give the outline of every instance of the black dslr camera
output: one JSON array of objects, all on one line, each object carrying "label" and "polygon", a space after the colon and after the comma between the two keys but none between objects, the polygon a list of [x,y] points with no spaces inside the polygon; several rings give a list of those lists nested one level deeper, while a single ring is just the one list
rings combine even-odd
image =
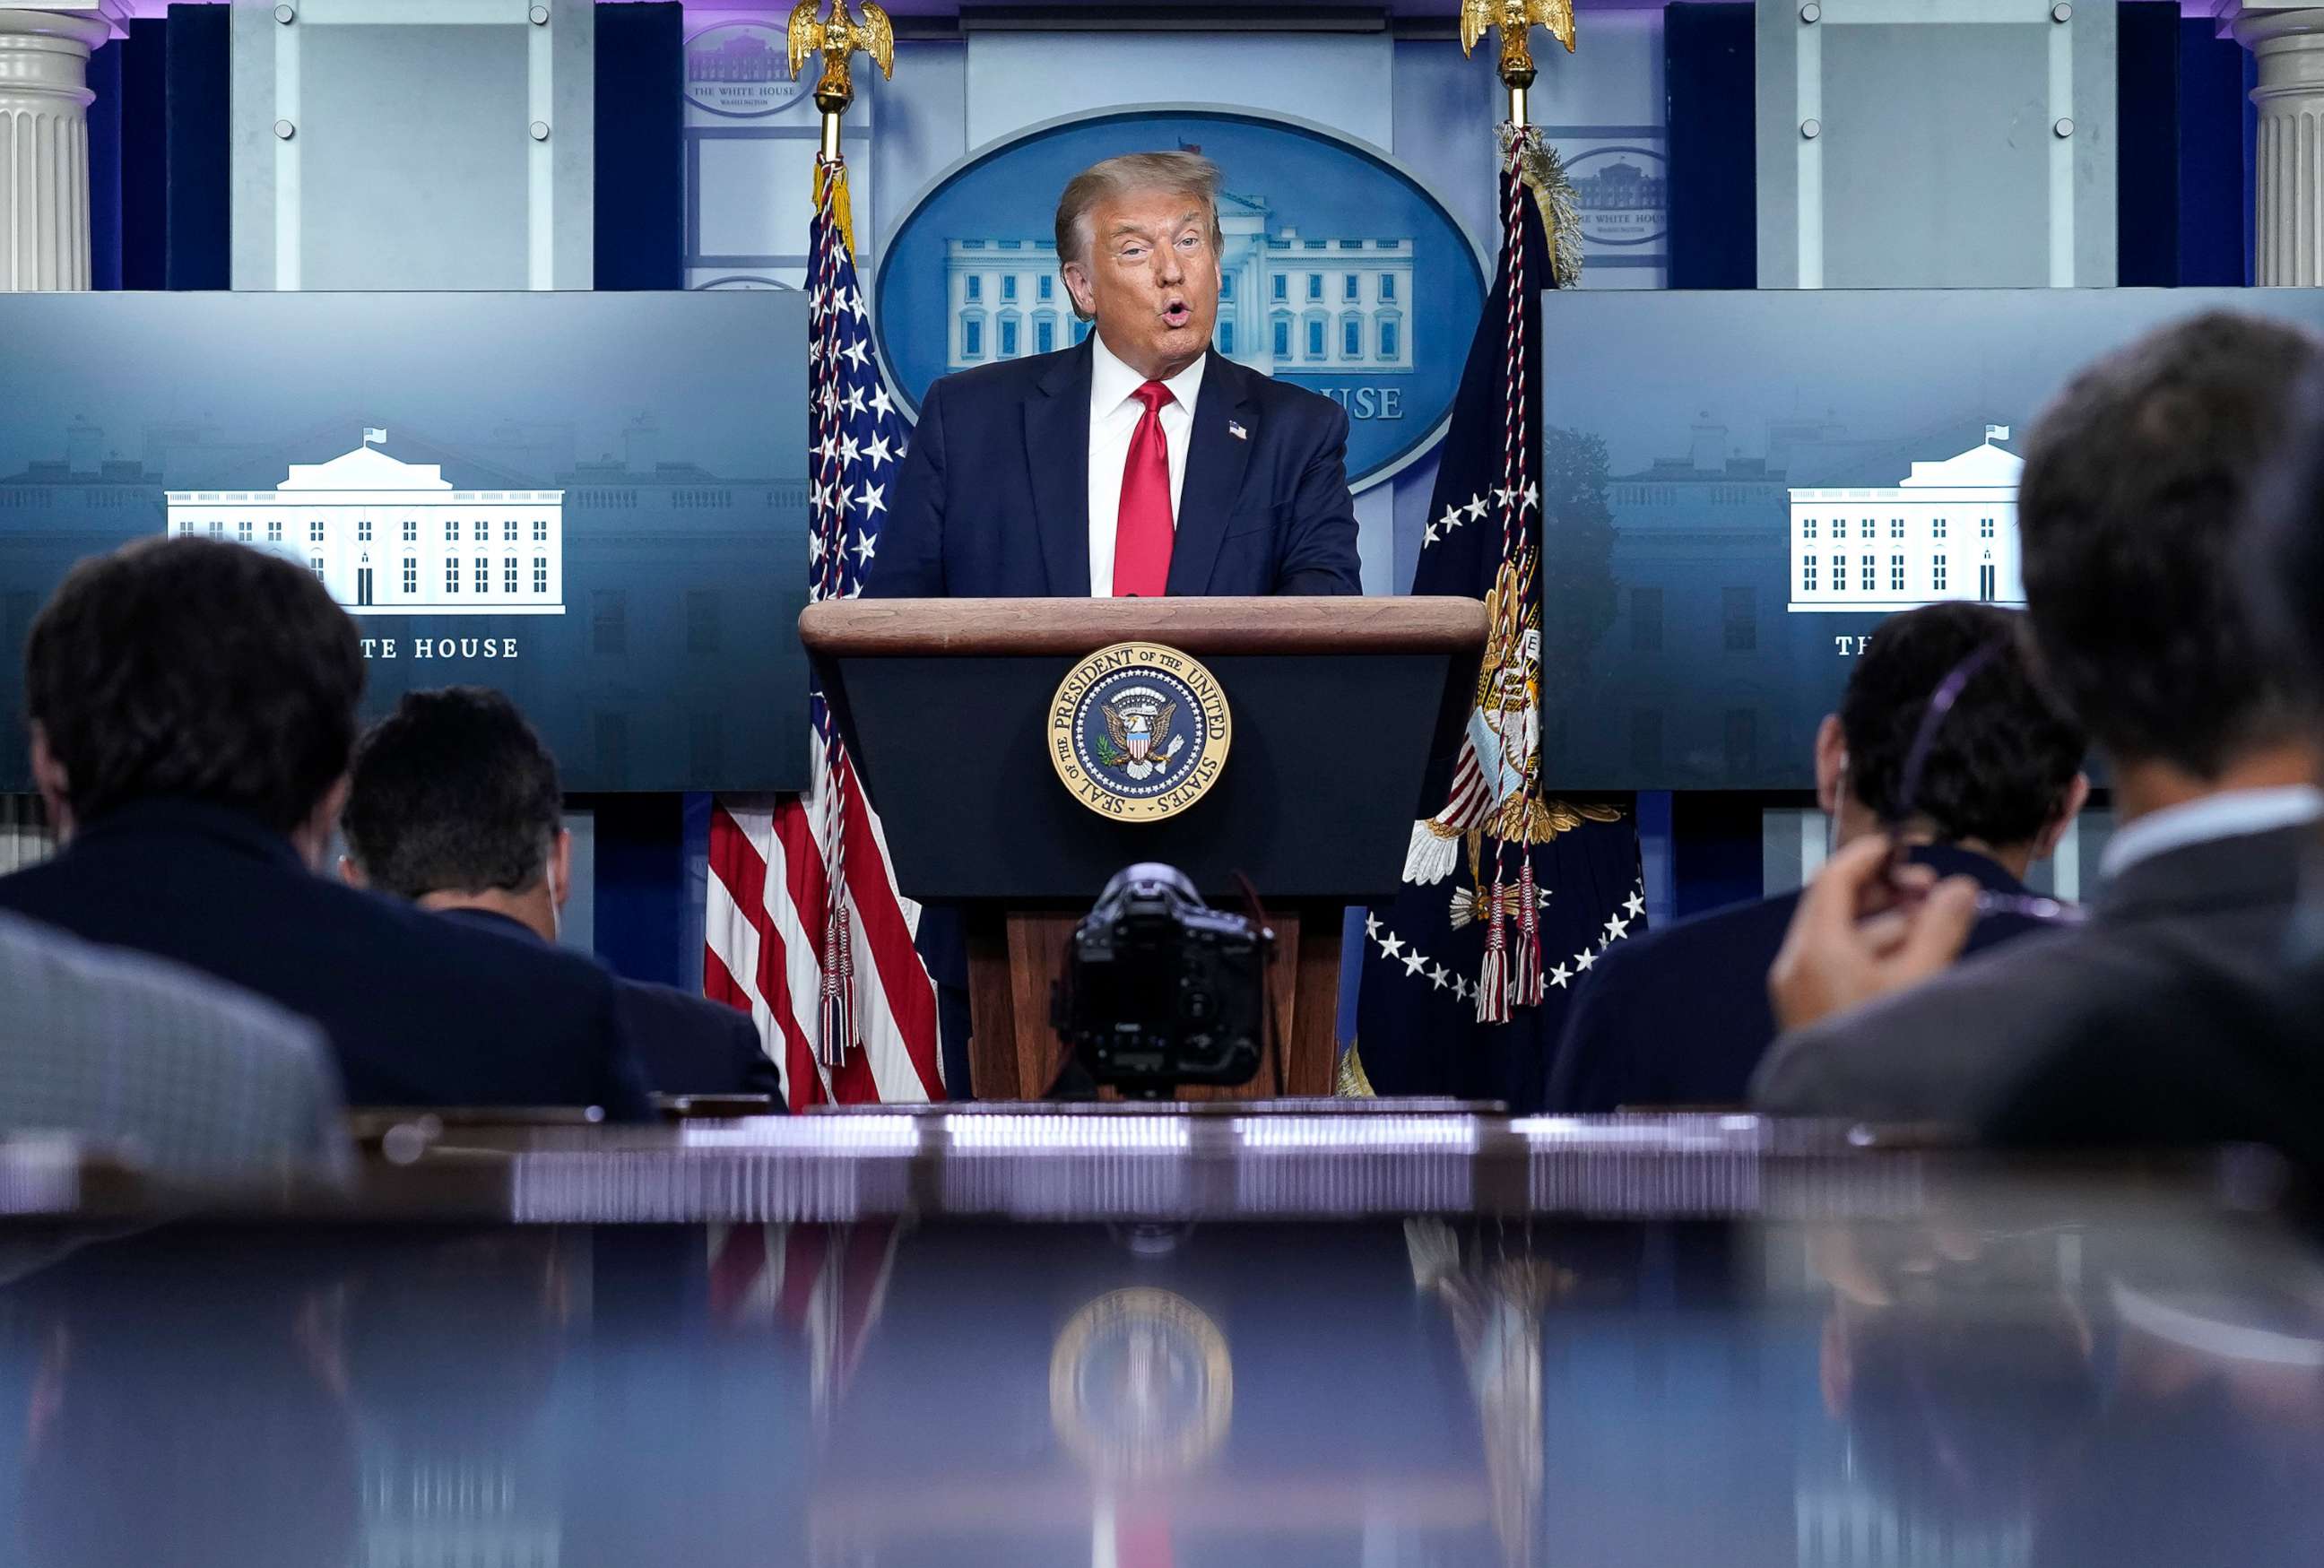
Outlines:
[{"label": "black dslr camera", "polygon": [[1164,1094],[1181,1084],[1241,1084],[1255,1076],[1262,1056],[1265,971],[1274,934],[1253,921],[1207,908],[1185,875],[1166,864],[1133,864],[1112,879],[1072,937],[1064,977],[1053,998],[1053,1023],[1095,1080],[1136,1093]]}]

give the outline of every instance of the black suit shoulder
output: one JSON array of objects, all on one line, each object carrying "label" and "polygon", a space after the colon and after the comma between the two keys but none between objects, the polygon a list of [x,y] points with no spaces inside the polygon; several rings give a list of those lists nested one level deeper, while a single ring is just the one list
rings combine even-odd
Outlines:
[{"label": "black suit shoulder", "polygon": [[934,381],[921,401],[923,417],[929,403],[941,396],[949,406],[981,405],[1023,398],[1056,371],[1070,369],[1073,357],[1085,351],[1077,346],[1013,359],[1001,360],[948,374]]},{"label": "black suit shoulder", "polygon": [[0,880],[0,905],[93,940],[174,959],[314,1019],[330,1038],[350,1104],[469,1105],[598,1104],[618,1119],[651,1113],[620,1023],[613,977],[586,958],[449,921],[399,901],[355,890],[286,859],[263,857],[206,834],[161,832],[88,838],[51,861]]},{"label": "black suit shoulder", "polygon": [[1696,916],[1605,948],[1579,986],[1553,1066],[1547,1107],[1566,1113],[1604,1113],[1624,1106],[1738,1103],[1754,1066],[1775,1033],[1764,979],[1798,900],[1794,893]]},{"label": "black suit shoulder", "polygon": [[780,1079],[751,1017],[732,1008],[668,986],[624,979],[619,982],[619,1000],[630,1037],[652,1090],[668,1094],[770,1094],[783,1109]]},{"label": "black suit shoulder", "polygon": [[2302,968],[2266,982],[2216,971],[2147,969],[2127,975],[2070,1030],[2034,1056],[1997,1095],[1978,1130],[1981,1140],[2004,1147],[2151,1148],[2247,1141],[2273,1143],[2314,1176],[2324,1176],[2324,1136],[2313,1110],[2324,1098],[2324,976]]}]

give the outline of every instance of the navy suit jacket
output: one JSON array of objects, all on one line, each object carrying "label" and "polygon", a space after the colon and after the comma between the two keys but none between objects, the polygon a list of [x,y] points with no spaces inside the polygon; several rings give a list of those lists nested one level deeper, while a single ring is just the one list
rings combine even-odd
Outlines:
[{"label": "navy suit jacket", "polygon": [[[943,378],[931,386],[893,486],[864,593],[871,597],[1086,596],[1090,594],[1088,458],[1093,350],[1087,340],[1071,349],[991,364]],[[1213,352],[1209,355],[1194,413],[1167,590],[1170,595],[1359,595],[1357,526],[1343,465],[1349,418],[1333,401],[1255,373]]]},{"label": "navy suit jacket", "polygon": [[[665,1094],[765,1094],[774,1096],[776,1112],[788,1111],[775,1065],[763,1049],[753,1019],[736,1010],[672,987],[616,977],[618,1001],[627,1031],[650,1089]],[[537,933],[513,918],[488,910],[456,909],[441,911],[444,917],[544,945]]]},{"label": "navy suit jacket", "polygon": [[97,943],[150,953],[207,973],[315,1020],[328,1035],[350,1105],[472,1106],[601,1105],[613,1119],[648,1120],[652,1110],[621,1018],[613,976],[586,958],[447,921],[402,901],[356,890],[309,871],[283,835],[237,812],[187,801],[152,800],[121,808],[84,827],[55,858],[0,879],[0,906]]},{"label": "navy suit jacket", "polygon": [[[1546,1109],[1554,1113],[1601,1113],[1636,1105],[1742,1105],[1754,1070],[1778,1034],[1767,992],[1767,977],[1801,895],[1794,892],[1693,918],[1641,937],[1617,943],[1601,952],[1573,1001],[1551,1071]],[[2028,890],[1993,860],[1954,847],[1929,846],[1914,850],[1911,857],[1944,876],[1969,875],[1989,891],[2024,896]],[[2047,927],[2022,915],[1995,914],[1978,920],[1968,945],[1973,952]]]}]

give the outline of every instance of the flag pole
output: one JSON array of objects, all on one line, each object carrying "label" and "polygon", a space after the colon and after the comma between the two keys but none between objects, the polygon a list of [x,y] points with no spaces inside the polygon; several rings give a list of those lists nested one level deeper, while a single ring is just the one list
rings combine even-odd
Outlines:
[{"label": "flag pole", "polygon": [[1536,77],[1536,69],[1524,47],[1523,34],[1519,33],[1519,59],[1513,64],[1508,53],[1504,52],[1499,74],[1507,92],[1507,121],[1513,125],[1523,126],[1529,124],[1529,90]]},{"label": "flag pole", "polygon": [[[851,595],[844,526],[848,466],[857,458],[858,443],[844,430],[851,413],[864,407],[860,387],[849,387],[844,348],[851,298],[860,311],[861,296],[853,282],[853,239],[842,143],[843,115],[853,98],[851,56],[862,51],[892,80],[893,28],[887,13],[873,0],[862,0],[860,22],[847,0],[799,0],[788,20],[788,56],[794,76],[819,51],[824,63],[813,98],[821,115],[821,137],[814,186],[816,214],[811,235],[808,441],[816,461],[810,512],[811,602]],[[851,912],[847,839],[860,826],[847,802],[854,781],[844,745],[817,692],[812,701],[819,741],[812,794],[819,803],[823,894],[818,947],[819,992],[813,1055],[826,1100],[835,1100],[834,1075],[862,1046],[862,1016],[855,1006],[857,933]]]}]

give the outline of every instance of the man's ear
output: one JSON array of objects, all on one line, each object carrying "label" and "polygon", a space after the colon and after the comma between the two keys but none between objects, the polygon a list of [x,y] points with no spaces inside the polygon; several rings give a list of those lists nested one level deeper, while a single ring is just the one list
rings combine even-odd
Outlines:
[{"label": "man's ear", "polygon": [[1814,742],[1814,761],[1817,799],[1820,808],[1828,815],[1838,816],[1841,806],[1840,790],[1847,769],[1848,756],[1843,731],[1836,715],[1826,715],[1819,726]]},{"label": "man's ear", "polygon": [[32,773],[36,788],[42,799],[51,826],[60,842],[71,836],[73,823],[69,804],[69,780],[67,770],[51,750],[44,726],[36,721],[30,725],[30,751]]},{"label": "man's ear", "polygon": [[367,879],[358,862],[349,854],[342,853],[337,859],[337,869],[341,879],[348,887],[364,890],[369,886]]},{"label": "man's ear", "polygon": [[571,835],[569,830],[560,827],[556,835],[550,853],[549,870],[550,890],[554,907],[561,912],[566,906],[571,892]]},{"label": "man's ear", "polygon": [[351,791],[351,776],[343,772],[332,784],[318,806],[313,820],[319,833],[326,838],[336,830]]},{"label": "man's ear", "polygon": [[344,772],[329,787],[305,822],[290,835],[293,844],[310,870],[322,873],[333,835],[350,791],[351,780]]},{"label": "man's ear", "polygon": [[2048,858],[2067,832],[2070,831],[2080,811],[2087,803],[2090,787],[2087,775],[2078,771],[2069,785],[2058,811],[2041,831],[2034,847],[2034,859],[2038,860]]},{"label": "man's ear", "polygon": [[1094,317],[1094,297],[1088,272],[1084,263],[1077,261],[1065,263],[1060,270],[1069,294],[1079,310],[1085,315]]}]

